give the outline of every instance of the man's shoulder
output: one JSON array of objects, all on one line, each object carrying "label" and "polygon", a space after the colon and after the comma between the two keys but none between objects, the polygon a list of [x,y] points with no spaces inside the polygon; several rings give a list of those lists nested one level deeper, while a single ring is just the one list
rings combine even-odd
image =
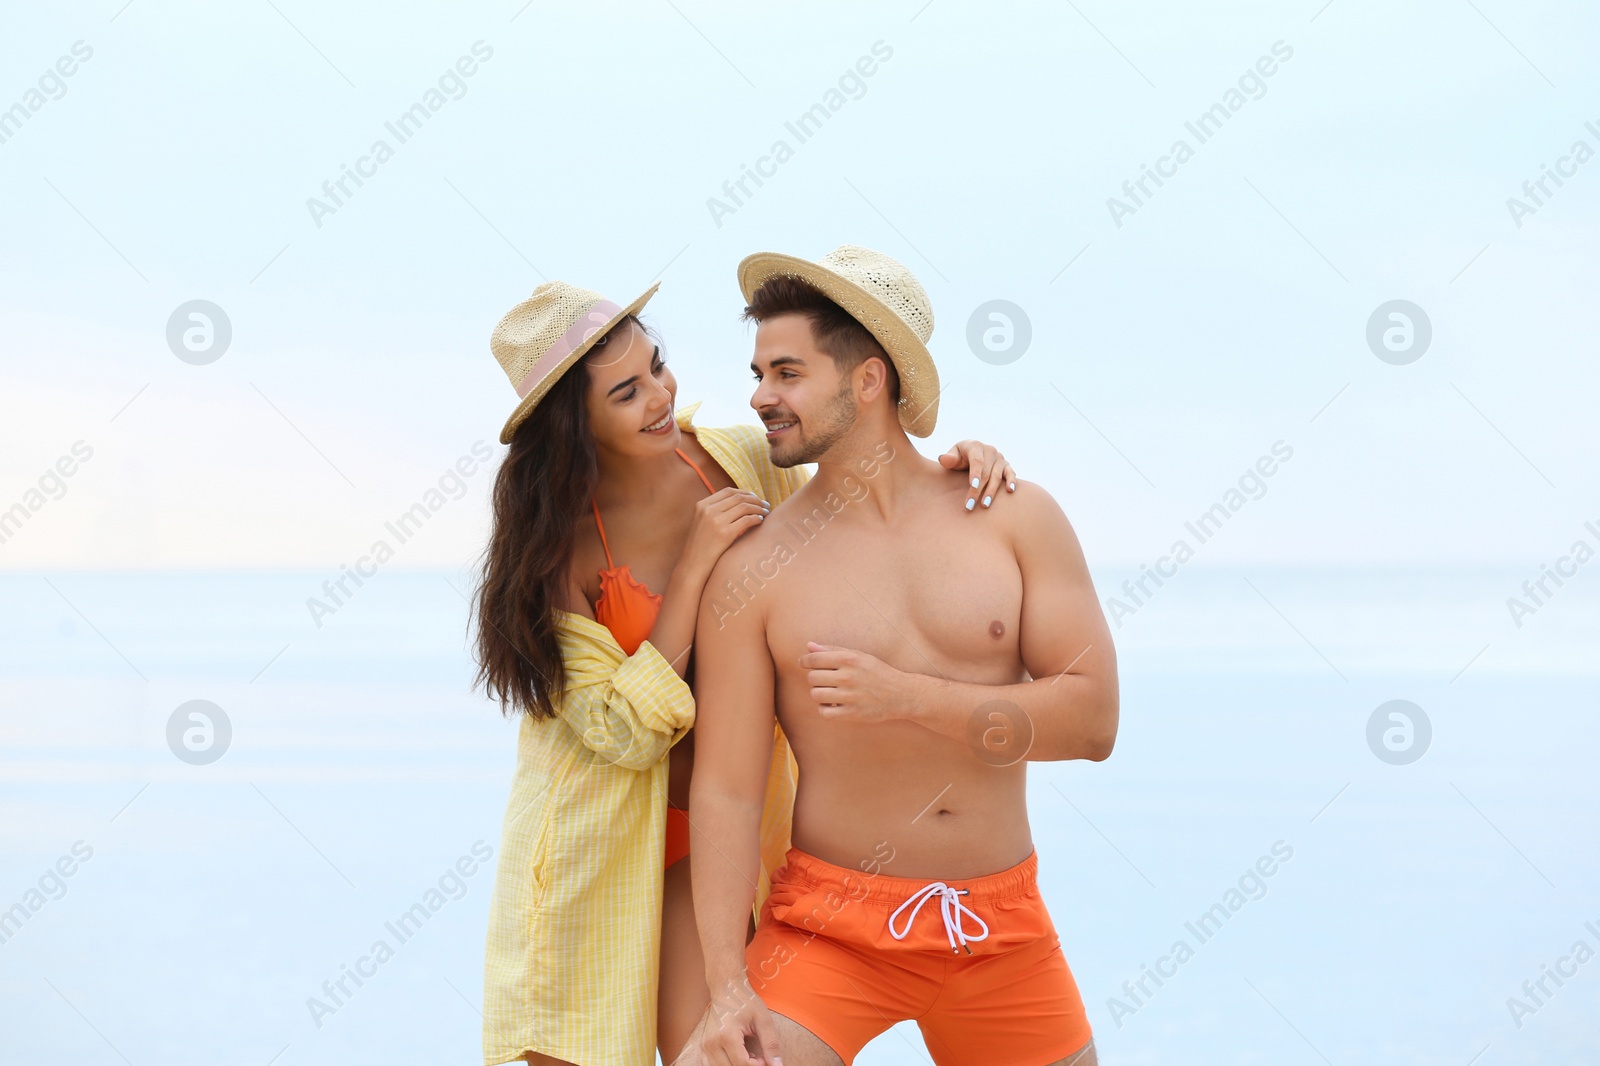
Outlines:
[{"label": "man's shoulder", "polygon": [[1051,513],[1060,513],[1064,510],[1052,494],[1040,484],[1019,479],[1015,481],[1016,488],[1015,492],[1000,491],[1004,501],[997,500],[995,505],[996,509],[1002,501],[1007,505],[1005,510],[1015,512],[1018,517],[1023,518]]},{"label": "man's shoulder", "polygon": [[763,524],[742,535],[720,556],[705,584],[700,604],[699,629],[703,636],[709,623],[718,632],[728,629],[731,622],[738,618],[737,631],[747,633],[758,632],[762,625],[762,611],[746,609],[762,599],[758,594],[767,582],[761,575],[764,562],[772,557],[777,539],[768,528],[773,519],[770,514]]},{"label": "man's shoulder", "polygon": [[[758,534],[774,525],[773,519],[808,511],[823,504],[828,493],[824,485],[814,479],[810,479],[796,489],[793,493],[783,500],[774,503],[773,510],[764,526],[753,532]],[[747,536],[740,541],[751,539]]]},{"label": "man's shoulder", "polygon": [[[1048,490],[1039,484],[1020,479],[1015,480],[1016,491],[1008,491],[1003,486],[989,508],[984,508],[980,499],[973,513],[962,514],[957,521],[976,524],[972,531],[977,535],[1009,544],[1012,551],[1021,554],[1061,545],[1075,537],[1063,509]],[[948,506],[956,509],[964,505],[962,498],[970,493],[970,482],[961,470],[962,479]],[[940,499],[937,506],[946,507],[946,500]]]},{"label": "man's shoulder", "polygon": [[1065,510],[1052,493],[1038,483],[1017,479],[1015,492],[1002,491],[1003,500],[994,501],[993,510],[1014,530],[1020,532],[1055,530],[1067,524]]},{"label": "man's shoulder", "polygon": [[736,571],[746,565],[753,565],[756,561],[768,558],[793,536],[793,527],[798,523],[803,523],[808,515],[817,510],[827,511],[830,505],[828,498],[830,494],[824,486],[808,481],[781,502],[776,502],[762,523],[735,541],[719,560],[718,569]]},{"label": "man's shoulder", "polygon": [[[1018,478],[1014,482],[1016,491],[1008,491],[1003,485],[987,509],[983,506],[981,496],[974,507],[976,514],[963,517],[989,523],[996,532],[1011,532],[1043,521],[1058,520],[1064,511],[1052,494],[1040,484]],[[965,470],[942,471],[938,476],[937,490],[940,507],[945,505],[947,497],[952,508],[960,509],[972,492],[969,473]]]},{"label": "man's shoulder", "polygon": [[[1019,561],[1049,559],[1082,559],[1083,550],[1077,534],[1060,503],[1041,485],[1017,479],[1015,493],[1005,493],[1004,510],[996,517],[1000,518]],[[996,501],[994,508],[1000,509],[1003,501]]]},{"label": "man's shoulder", "polygon": [[726,575],[762,556],[774,539],[773,529],[774,517],[783,505],[779,505],[758,525],[742,535],[724,551],[713,569],[712,578]]},{"label": "man's shoulder", "polygon": [[803,493],[803,489],[787,501],[774,507],[761,524],[744,533],[723,552],[714,566],[706,585],[706,598],[713,598],[731,582],[736,584],[746,573],[756,568],[761,561],[768,559],[778,550],[782,537],[780,527],[783,520],[781,516]]}]

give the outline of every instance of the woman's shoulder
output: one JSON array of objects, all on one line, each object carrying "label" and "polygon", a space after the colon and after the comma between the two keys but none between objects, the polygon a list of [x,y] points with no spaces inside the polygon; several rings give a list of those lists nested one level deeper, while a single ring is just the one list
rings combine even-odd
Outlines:
[{"label": "woman's shoulder", "polygon": [[780,483],[786,485],[792,479],[787,472],[773,465],[764,429],[747,423],[723,427],[697,427],[701,444],[725,467],[736,482],[743,480],[733,466],[743,465],[746,477],[760,484],[766,493],[777,491]]},{"label": "woman's shoulder", "polygon": [[748,423],[719,427],[695,426],[689,418],[700,405],[696,403],[680,411],[680,426],[688,432],[695,434],[702,447],[718,461],[736,482],[752,487],[759,486],[761,492],[776,504],[806,481],[807,473],[802,467],[780,469],[773,464],[765,430],[762,426]]},{"label": "woman's shoulder", "polygon": [[[692,435],[704,450],[721,464],[730,453],[749,463],[754,471],[760,471],[763,462],[771,461],[766,449],[764,432],[754,425],[740,424],[718,427],[693,424],[693,416],[702,404],[697,401],[680,409],[677,414],[678,424],[685,433]],[[736,472],[729,470],[729,474],[737,479]]]},{"label": "woman's shoulder", "polygon": [[770,459],[770,454],[766,444],[764,431],[755,425],[747,424],[736,424],[731,426],[717,427],[696,427],[699,432],[720,435],[743,452],[753,458]]}]

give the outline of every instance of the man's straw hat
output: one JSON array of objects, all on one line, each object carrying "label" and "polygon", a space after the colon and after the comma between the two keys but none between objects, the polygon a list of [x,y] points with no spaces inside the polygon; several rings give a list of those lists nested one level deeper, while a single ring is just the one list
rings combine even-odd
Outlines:
[{"label": "man's straw hat", "polygon": [[636,314],[659,289],[659,281],[625,308],[591,291],[559,281],[540,284],[530,296],[507,313],[494,328],[490,341],[491,350],[521,399],[500,433],[500,443],[509,444],[516,430],[559,379],[601,337],[627,317]]},{"label": "man's straw hat", "polygon": [[934,324],[931,302],[922,286],[907,268],[887,255],[849,244],[836,249],[816,263],[777,253],[758,253],[745,258],[738,267],[739,286],[747,303],[763,282],[780,275],[803,280],[824,293],[870,331],[889,355],[900,378],[899,422],[912,436],[925,437],[932,433],[937,417],[940,388],[937,370],[927,346]]}]

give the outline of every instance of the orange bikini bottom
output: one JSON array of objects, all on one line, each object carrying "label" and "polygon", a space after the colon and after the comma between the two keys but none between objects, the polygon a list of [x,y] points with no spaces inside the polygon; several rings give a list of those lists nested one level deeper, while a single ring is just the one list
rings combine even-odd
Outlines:
[{"label": "orange bikini bottom", "polygon": [[669,806],[667,812],[664,858],[664,869],[671,868],[674,864],[688,855],[690,850],[690,824],[686,811]]}]

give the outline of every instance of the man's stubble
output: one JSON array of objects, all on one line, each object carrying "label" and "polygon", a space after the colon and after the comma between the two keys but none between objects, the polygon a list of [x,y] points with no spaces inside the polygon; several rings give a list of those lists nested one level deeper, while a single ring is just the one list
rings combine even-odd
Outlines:
[{"label": "man's stubble", "polygon": [[[847,374],[843,379],[839,390],[828,402],[816,418],[802,424],[803,435],[791,450],[781,450],[775,445],[771,456],[774,466],[785,469],[806,463],[816,462],[846,436],[854,426],[858,413],[858,406],[854,399],[851,379]],[[812,421],[820,423],[814,435],[806,427]]]}]

